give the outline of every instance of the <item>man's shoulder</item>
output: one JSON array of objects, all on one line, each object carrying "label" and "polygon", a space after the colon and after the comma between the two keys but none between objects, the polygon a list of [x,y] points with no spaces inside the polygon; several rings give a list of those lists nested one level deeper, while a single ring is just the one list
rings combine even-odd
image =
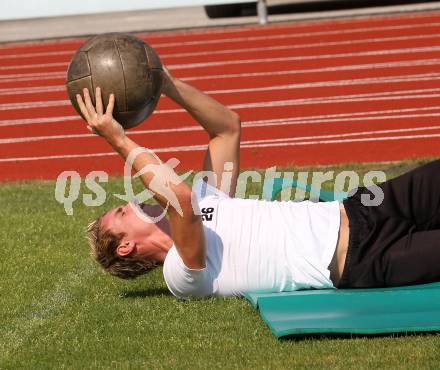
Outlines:
[{"label": "man's shoulder", "polygon": [[212,280],[208,270],[206,267],[202,269],[192,269],[187,267],[180,256],[174,244],[168,252],[164,262],[163,271],[164,280],[170,292],[176,297],[180,299],[186,299],[192,297],[204,297],[212,295],[213,287]]}]

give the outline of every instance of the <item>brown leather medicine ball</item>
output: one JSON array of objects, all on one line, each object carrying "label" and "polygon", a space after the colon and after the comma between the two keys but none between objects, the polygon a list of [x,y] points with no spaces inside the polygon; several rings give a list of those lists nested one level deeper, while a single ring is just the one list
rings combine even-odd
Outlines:
[{"label": "brown leather medicine ball", "polygon": [[68,68],[66,85],[69,97],[76,111],[81,114],[80,110],[76,101],[76,93],[83,95],[82,88],[88,88],[94,105],[95,103],[95,90],[98,85],[101,89],[104,107],[107,106],[110,93],[115,93],[114,118],[126,129],[136,126],[145,120],[155,109],[161,94],[162,80],[161,72],[162,64],[154,49],[141,40],[129,34],[113,33],[96,36],[92,38],[79,48],[73,57]]}]

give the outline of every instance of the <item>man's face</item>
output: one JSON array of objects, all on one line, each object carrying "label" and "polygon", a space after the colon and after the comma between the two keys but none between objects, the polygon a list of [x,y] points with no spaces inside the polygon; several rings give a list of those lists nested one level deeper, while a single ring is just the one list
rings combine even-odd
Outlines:
[{"label": "man's face", "polygon": [[122,233],[126,234],[126,237],[137,242],[141,241],[149,236],[157,226],[152,221],[148,222],[148,218],[147,214],[154,211],[155,206],[151,206],[142,204],[138,206],[132,203],[127,203],[126,205],[115,208],[106,213],[101,220],[101,227],[105,230],[109,230],[114,234],[118,234]]}]

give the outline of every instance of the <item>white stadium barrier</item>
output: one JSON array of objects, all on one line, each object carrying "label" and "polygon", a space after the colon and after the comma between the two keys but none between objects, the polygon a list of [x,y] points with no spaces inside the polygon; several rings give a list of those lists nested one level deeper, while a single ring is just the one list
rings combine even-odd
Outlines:
[{"label": "white stadium barrier", "polygon": [[258,2],[257,6],[259,18],[259,22],[263,24],[267,23],[267,11],[266,0],[126,0],[122,1],[118,0],[94,0],[82,1],[52,0],[38,0],[28,1],[24,4],[21,2],[0,0],[0,21],[5,20],[11,20],[48,17],[90,14],[109,12],[116,12],[155,9],[195,6],[205,6],[208,15],[214,17],[219,16],[222,10],[234,9],[232,5],[240,3],[253,3]]}]

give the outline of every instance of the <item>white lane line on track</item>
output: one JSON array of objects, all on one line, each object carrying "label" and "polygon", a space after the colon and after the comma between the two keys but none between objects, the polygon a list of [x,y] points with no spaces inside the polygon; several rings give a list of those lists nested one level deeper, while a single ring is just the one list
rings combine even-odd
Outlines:
[{"label": "white lane line on track", "polygon": [[0,88],[0,95],[14,95],[31,94],[38,93],[51,92],[66,91],[66,89],[65,85],[55,85],[53,86],[39,86],[31,87],[9,88]]},{"label": "white lane line on track", "polygon": [[[374,111],[343,113],[325,115],[305,116],[247,121],[242,122],[242,126],[246,127],[247,125],[251,126],[259,124],[266,125],[280,125],[286,122],[296,122],[305,123],[318,121],[337,120],[377,119],[406,118],[426,117],[431,116],[437,117],[437,113],[419,114],[401,114],[404,113],[427,111],[440,110],[440,106],[431,106],[427,107],[423,107],[399,109],[394,109]],[[13,126],[32,124],[60,123],[68,121],[82,121],[78,115],[72,116],[42,117],[36,118],[22,119],[0,120],[0,127]],[[191,126],[182,126],[174,128],[142,130],[143,133],[161,133],[176,132],[173,130],[186,130],[191,131],[193,127],[198,127],[193,125]],[[131,134],[137,131],[130,131]]]},{"label": "white lane line on track", "polygon": [[[179,78],[185,81],[210,80],[217,79],[226,79],[250,77],[277,76],[291,75],[315,73],[319,73],[343,71],[378,69],[387,69],[420,66],[431,66],[440,64],[440,59],[436,58],[431,59],[426,59],[407,61],[399,61],[380,63],[354,64],[355,65],[344,65],[333,67],[314,68],[302,69],[296,69],[276,71],[246,73],[226,74],[209,75],[185,77]],[[0,78],[0,82],[2,82],[1,77]]]},{"label": "white lane line on track", "polygon": [[354,45],[398,41],[405,41],[429,39],[436,39],[440,37],[438,33],[437,34],[406,36],[382,38],[359,39],[327,42],[309,43],[305,44],[283,45],[236,49],[228,49],[212,51],[190,52],[183,53],[161,54],[161,58],[179,58],[186,57],[207,56],[212,55],[235,54],[253,52],[275,51],[286,50],[303,49],[324,47]]},{"label": "white lane line on track", "polygon": [[[181,77],[179,78],[185,81],[190,81],[235,78],[252,77],[290,75],[314,73],[360,70],[377,69],[385,69],[420,66],[431,66],[440,64],[440,58],[434,58],[432,59],[426,59],[407,61],[399,61],[379,63],[356,64],[352,65],[344,65],[333,67],[329,67],[305,69],[295,69],[278,71],[243,73],[238,73],[196,76]],[[63,72],[50,72],[48,73],[40,73],[18,74],[0,75],[0,83],[11,82],[42,80],[61,78],[65,79],[67,73]]]},{"label": "white lane line on track", "polygon": [[[96,138],[96,135],[90,134],[66,134],[64,135],[59,135],[24,137],[0,139],[0,145],[53,140]],[[271,126],[275,125],[279,126],[290,125],[297,125],[307,123],[312,123],[312,124],[328,122],[339,122],[336,119],[328,120],[293,121],[287,119],[282,122],[278,123],[262,120],[258,122],[252,122],[244,123],[243,127],[248,128],[266,126]],[[199,126],[187,126],[171,129],[161,129],[139,130],[128,132],[129,136],[143,135],[147,134],[170,133],[197,131],[203,131],[203,128]],[[352,136],[394,132],[431,130],[440,128],[440,124],[435,126],[429,126],[400,129],[396,129],[376,131],[368,131],[346,134],[346,136]],[[385,117],[385,119],[407,118],[440,117],[440,113],[435,113],[435,114],[396,116]],[[348,119],[340,119],[341,121],[383,119],[384,117],[367,117]],[[254,140],[253,142],[279,141],[288,140],[284,138],[282,139],[274,139]],[[295,140],[304,139],[305,137],[291,138],[291,140]],[[344,136],[345,134],[337,134]],[[329,137],[328,135],[321,137]],[[316,139],[316,136],[311,137]]]},{"label": "white lane line on track", "polygon": [[[303,141],[290,141],[295,138],[287,138],[283,141],[260,142],[254,141],[247,141],[242,143],[241,148],[259,148],[268,147],[291,146],[315,145],[357,142],[383,141],[400,140],[408,140],[434,138],[440,138],[440,133],[435,134],[406,135],[398,136],[379,136],[363,138],[338,139],[324,140],[316,140],[306,141],[310,139]],[[80,154],[52,155],[48,156],[23,157],[7,158],[0,158],[0,163],[13,162],[22,162],[42,160],[68,159],[113,156],[118,154],[114,152],[108,152],[106,153]],[[199,151],[203,151],[207,149],[207,144],[203,144],[201,145],[196,145],[160,148],[150,148],[156,153]],[[341,134],[336,137],[343,137],[349,134]],[[330,136],[334,137],[337,135],[326,135],[326,137]],[[436,126],[437,130],[440,126]]]},{"label": "white lane line on track", "polygon": [[270,119],[263,120],[245,121],[244,124],[253,124],[261,122],[276,123],[283,122],[287,120],[294,121],[324,120],[327,119],[336,119],[347,118],[345,119],[360,117],[379,117],[381,118],[387,115],[400,115],[400,113],[406,113],[422,111],[426,111],[439,110],[440,106],[432,106],[428,107],[418,107],[414,108],[394,109],[371,111],[358,112],[342,113],[322,115],[308,116],[293,117]]},{"label": "white lane line on track", "polygon": [[[189,41],[180,43],[176,42],[168,43],[156,43],[152,42],[151,45],[156,49],[161,48],[183,46],[216,44],[223,43],[246,42],[250,42],[262,40],[292,39],[321,36],[356,34],[380,31],[386,31],[431,28],[440,27],[440,22],[431,22],[433,23],[404,25],[396,26],[387,26],[356,29],[332,31],[301,32],[297,33],[291,32],[285,34],[269,35],[242,37],[226,38],[222,39]],[[70,50],[26,53],[14,54],[0,55],[0,60],[9,59],[29,58],[34,57],[46,57],[62,55],[73,55],[75,49]],[[147,41],[148,43],[148,37],[143,37]],[[166,54],[161,53],[163,58]]]},{"label": "white lane line on track", "polygon": [[0,83],[10,82],[29,81],[40,80],[57,79],[61,78],[66,79],[66,71],[63,72],[50,72],[28,73],[23,73],[3,75],[0,75]]},{"label": "white lane line on track", "polygon": [[72,50],[49,51],[43,52],[34,52],[26,53],[10,54],[0,55],[0,60],[11,59],[31,58],[34,57],[46,57],[64,55],[73,55],[75,51],[75,49],[70,49]]},{"label": "white lane line on track", "polygon": [[59,123],[69,121],[81,121],[81,118],[77,115],[73,116],[67,116],[45,117],[41,117],[22,119],[12,119],[0,120],[0,127],[12,126],[23,125],[34,124]]},{"label": "white lane line on track", "polygon": [[10,103],[0,104],[0,111],[5,110],[26,109],[51,107],[66,106],[71,104],[70,100],[54,100],[50,101],[44,101],[16,103]]},{"label": "white lane line on track", "polygon": [[[304,125],[306,124],[312,125],[328,123],[357,122],[361,122],[379,120],[381,121],[386,120],[410,118],[410,119],[419,118],[429,118],[440,117],[440,113],[429,113],[427,114],[413,114],[399,115],[381,116],[361,117],[339,118],[315,119],[304,120],[288,119],[275,121],[271,120],[264,120],[249,122],[243,122],[242,127],[245,128],[265,127],[272,126]],[[28,142],[35,142],[51,140],[58,140],[84,138],[96,138],[96,135],[90,134],[66,134],[64,135],[53,135],[43,136],[21,137],[0,139],[0,145],[21,143]],[[161,129],[138,130],[129,132],[129,136],[151,134],[166,134],[182,132],[187,132],[202,131],[203,129],[199,126],[186,126],[177,128]]]},{"label": "white lane line on track", "polygon": [[357,143],[355,142],[381,141],[391,141],[412,140],[419,139],[440,138],[440,133],[438,134],[416,135],[388,136],[381,136],[365,138],[342,139],[328,140],[319,140],[296,142],[278,142],[254,144],[246,144],[241,147],[247,149],[252,148],[266,148],[270,147],[291,146],[313,145],[332,144]]},{"label": "white lane line on track", "polygon": [[427,73],[429,74],[424,74],[401,76],[393,76],[366,78],[342,80],[302,83],[291,84],[249,88],[230,89],[218,90],[209,90],[205,92],[212,95],[221,94],[232,94],[248,92],[280,91],[284,90],[329,87],[345,86],[364,85],[391,83],[412,82],[427,81],[431,81],[440,79],[440,73]]},{"label": "white lane line on track", "polygon": [[[436,98],[440,97],[440,94],[428,94],[428,92],[439,92],[440,89],[422,89],[420,90],[404,90],[388,92],[361,94],[357,94],[336,96],[312,98],[307,98],[271,101],[228,105],[228,108],[233,109],[248,109],[255,108],[276,107],[302,105],[327,104],[338,103],[356,102],[379,101],[410,99],[417,99]],[[157,110],[155,114],[172,114],[186,112],[182,109],[170,109],[166,110]],[[425,94],[416,94],[423,92]]]},{"label": "white lane line on track", "polygon": [[[205,92],[212,95],[221,94],[232,94],[246,92],[282,91],[284,90],[310,88],[325,87],[348,86],[356,85],[392,83],[430,81],[440,79],[440,73],[424,73],[426,74],[403,75],[377,77],[373,77],[356,79],[340,80],[304,83],[299,83],[283,85],[278,85],[258,87],[218,90],[206,90]],[[46,92],[66,91],[65,85],[58,85],[56,86],[36,87],[14,88],[8,88],[0,89],[0,95],[15,95],[32,94]]]},{"label": "white lane line on track", "polygon": [[344,58],[368,56],[374,56],[408,54],[427,52],[435,52],[440,51],[440,46],[431,46],[427,47],[424,47],[392,49],[386,49],[369,51],[346,53],[327,54],[309,55],[286,57],[263,58],[235,60],[227,60],[211,62],[180,64],[171,64],[167,66],[170,70],[185,69],[190,69],[221,66],[231,65],[263,63],[310,60]]},{"label": "white lane line on track", "polygon": [[5,70],[13,70],[31,68],[38,68],[59,67],[67,67],[69,63],[67,62],[53,62],[49,63],[41,63],[22,65],[2,66],[0,66],[0,71]]},{"label": "white lane line on track", "polygon": [[[227,105],[231,109],[246,109],[260,107],[266,107],[316,104],[348,102],[355,102],[364,99],[364,101],[390,100],[397,99],[411,99],[434,98],[440,96],[440,94],[427,94],[432,93],[440,92],[440,88],[427,89],[405,90],[381,92],[377,93],[355,94],[332,96],[326,96],[315,98],[303,98],[262,102],[235,104]],[[0,111],[4,110],[27,109],[46,107],[66,106],[71,104],[69,100],[55,100],[51,101],[44,101],[0,104]],[[156,110],[154,114],[165,114],[187,112],[183,109],[170,109]]]},{"label": "white lane line on track", "polygon": [[[309,55],[300,55],[289,57],[280,57],[257,59],[238,59],[223,61],[194,63],[176,64],[168,64],[169,69],[188,69],[233,64],[243,64],[269,62],[282,61],[307,60],[349,57],[358,56],[385,55],[389,55],[405,53],[431,52],[440,50],[440,46],[430,46],[426,47],[417,47],[394,49],[383,49],[352,53],[327,54]],[[18,70],[28,68],[67,67],[69,63],[67,62],[55,62],[53,63],[40,63],[24,65],[0,66],[0,71],[5,70]],[[260,48],[261,51],[264,48]]]},{"label": "white lane line on track", "polygon": [[281,121],[265,120],[260,121],[262,122],[255,121],[251,123],[245,122],[241,126],[245,128],[276,126],[303,125],[312,125],[328,123],[358,122],[384,120],[408,119],[421,118],[431,118],[440,117],[440,113],[428,113],[426,114],[413,114],[374,116],[359,117],[339,118],[311,119],[304,120],[290,119],[285,119]]},{"label": "white lane line on track", "polygon": [[[351,98],[331,99],[319,100],[319,98],[313,99],[309,99],[287,100],[264,102],[244,104],[237,104],[228,106],[232,109],[249,109],[258,108],[290,106],[301,105],[329,104],[340,103],[366,102],[377,101],[385,101],[396,100],[411,99],[409,100],[418,99],[426,99],[439,98],[440,94],[421,94],[417,95],[394,95],[375,97],[355,97]],[[178,113],[171,110],[165,113]]]},{"label": "white lane line on track", "polygon": [[385,141],[395,141],[421,139],[436,138],[440,138],[440,133],[436,134],[416,135],[390,136],[368,138],[339,139],[331,140],[320,140],[297,142],[275,142],[264,144],[265,143],[244,145],[243,144],[242,148],[259,148],[270,147],[293,146],[313,145],[332,144],[338,144],[358,142]]},{"label": "white lane line on track", "polygon": [[301,142],[307,140],[325,139],[334,138],[350,137],[359,136],[364,136],[385,134],[396,133],[408,132],[427,131],[440,129],[440,125],[436,125],[434,126],[429,126],[412,128],[400,129],[379,130],[373,131],[367,131],[347,133],[334,134],[320,135],[307,136],[297,137],[292,137],[273,139],[262,139],[247,141],[242,142],[243,145],[250,145],[264,143],[292,142],[296,141]]}]

